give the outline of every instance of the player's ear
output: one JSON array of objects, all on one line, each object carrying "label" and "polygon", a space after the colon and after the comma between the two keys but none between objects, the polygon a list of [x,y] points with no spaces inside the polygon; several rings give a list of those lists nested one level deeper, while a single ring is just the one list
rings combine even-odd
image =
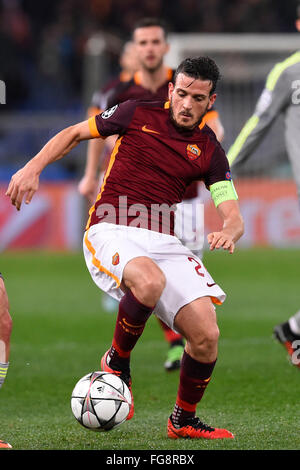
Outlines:
[{"label": "player's ear", "polygon": [[214,93],[211,96],[210,94],[209,101],[208,109],[210,109],[213,105],[216,99],[217,95],[218,94]]},{"label": "player's ear", "polygon": [[171,97],[174,90],[174,84],[171,82],[169,82],[168,87],[168,97],[170,101],[171,99]]}]

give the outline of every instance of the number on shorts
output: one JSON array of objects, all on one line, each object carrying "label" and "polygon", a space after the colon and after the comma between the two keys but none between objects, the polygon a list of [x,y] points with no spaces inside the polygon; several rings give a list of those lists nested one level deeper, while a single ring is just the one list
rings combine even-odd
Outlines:
[{"label": "number on shorts", "polygon": [[200,270],[202,267],[198,260],[196,260],[196,259],[192,257],[188,257],[188,259],[191,263],[192,262],[196,263],[195,270],[198,275],[204,277],[204,275]]}]

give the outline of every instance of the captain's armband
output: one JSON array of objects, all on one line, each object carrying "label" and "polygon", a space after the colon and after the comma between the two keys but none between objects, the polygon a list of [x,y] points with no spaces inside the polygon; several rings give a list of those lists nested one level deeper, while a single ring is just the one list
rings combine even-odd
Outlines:
[{"label": "captain's armband", "polygon": [[211,185],[209,188],[211,195],[212,198],[216,207],[221,203],[228,200],[237,200],[238,198],[236,191],[233,184],[232,180],[223,180],[225,181],[220,181]]}]

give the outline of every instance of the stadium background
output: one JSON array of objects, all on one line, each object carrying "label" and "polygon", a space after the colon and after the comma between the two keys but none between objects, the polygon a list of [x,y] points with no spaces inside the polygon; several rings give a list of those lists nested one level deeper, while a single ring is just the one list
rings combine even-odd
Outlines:
[{"label": "stadium background", "polygon": [[[160,16],[169,23],[171,52],[167,59],[172,67],[185,55],[208,54],[215,58],[220,66],[223,78],[218,91],[217,105],[225,130],[224,147],[227,151],[245,121],[252,113],[268,72],[277,60],[281,60],[298,47],[300,40],[294,29],[295,2],[276,0],[175,0],[168,2],[161,0],[43,0],[1,0],[0,5],[0,78],[6,84],[6,104],[0,104],[0,268],[5,275],[14,321],[11,364],[5,385],[1,391],[1,436],[18,449],[195,449],[200,446],[192,442],[169,443],[165,436],[165,422],[173,402],[178,378],[177,373],[167,378],[162,367],[166,346],[155,322],[150,321],[134,359],[136,419],[116,432],[99,437],[79,428],[70,413],[69,398],[74,382],[91,368],[99,368],[98,359],[109,344],[114,325],[114,316],[101,311],[99,293],[89,278],[81,253],[81,242],[87,207],[78,194],[77,185],[83,171],[86,147],[82,143],[63,160],[48,167],[42,175],[40,189],[30,205],[17,212],[4,195],[10,176],[35,154],[48,139],[64,127],[84,119],[92,92],[118,73],[118,55],[136,20],[144,16]],[[229,296],[220,316],[221,352],[213,382],[203,401],[203,419],[232,428],[238,437],[233,443],[200,443],[203,449],[299,449],[299,426],[297,410],[299,406],[299,378],[285,360],[283,350],[271,340],[273,326],[298,310],[300,222],[299,207],[284,147],[282,125],[280,120],[236,179],[242,211],[246,221],[246,234],[239,244],[237,252],[229,261],[225,253],[204,254],[210,270]],[[219,224],[208,197],[205,207],[207,230]]]},{"label": "stadium background", "polygon": [[[13,172],[38,151],[49,138],[64,127],[84,119],[93,91],[102,86],[119,72],[118,58],[122,45],[129,37],[133,24],[139,18],[146,15],[163,17],[169,24],[171,51],[167,57],[167,64],[175,68],[181,59],[189,55],[206,54],[212,56],[219,64],[222,74],[217,105],[225,130],[224,147],[227,151],[243,125],[253,112],[255,103],[263,87],[266,75],[274,63],[288,56],[295,48],[299,40],[294,28],[295,2],[291,1],[286,5],[279,1],[185,1],[163,2],[158,0],[146,2],[107,0],[92,0],[85,2],[74,0],[36,2],[11,0],[0,3],[0,35],[1,79],[6,83],[6,104],[1,104],[0,113],[1,142],[0,151],[1,210],[0,215],[0,250],[20,248],[79,249],[87,208],[77,192],[76,184],[83,173],[86,145],[82,144],[65,159],[48,167],[42,175],[43,186],[31,205],[17,215],[3,194],[6,184]],[[236,181],[241,203],[241,209],[246,221],[246,233],[241,242],[241,246],[271,245],[300,245],[300,219],[295,187],[292,181],[284,146],[282,122],[280,118],[250,162],[244,165]],[[206,232],[218,224],[209,196],[206,192]]]}]

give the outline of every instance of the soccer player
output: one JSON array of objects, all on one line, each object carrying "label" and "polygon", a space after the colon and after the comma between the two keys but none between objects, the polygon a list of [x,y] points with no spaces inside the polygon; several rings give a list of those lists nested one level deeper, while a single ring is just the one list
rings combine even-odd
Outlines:
[{"label": "soccer player", "polygon": [[[137,23],[133,30],[132,39],[135,49],[131,50],[131,54],[135,55],[139,64],[139,70],[135,72],[131,80],[124,82],[118,81],[116,85],[103,93],[96,92],[93,97],[91,106],[89,110],[90,115],[98,113],[129,99],[158,100],[166,100],[168,95],[168,83],[173,80],[174,71],[164,64],[164,58],[170,48],[167,39],[167,27],[161,20],[154,18],[144,18]],[[198,195],[198,182],[194,182],[187,189],[182,203],[177,206],[175,222],[175,233],[179,235],[182,242],[198,256],[202,258],[202,230],[204,222],[200,215],[195,218],[195,212],[200,202]],[[105,144],[101,139],[89,141],[85,173],[79,184],[79,191],[93,203],[98,185],[98,176],[99,156],[102,152]],[[167,371],[179,369],[184,347],[184,339],[161,321],[159,322],[169,346],[164,366]],[[224,132],[218,113],[215,109],[210,109],[203,118],[202,123],[206,123],[213,129],[219,141],[223,140]],[[197,221],[201,226],[196,226]]]},{"label": "soccer player", "polygon": [[[299,196],[300,198],[300,160],[299,156],[300,142],[300,109],[299,104],[300,88],[299,84],[300,70],[300,51],[297,51],[282,62],[276,64],[270,72],[266,80],[265,86],[258,101],[253,115],[246,123],[228,152],[228,159],[232,169],[241,165],[251,156],[274,123],[279,115],[284,115],[285,119],[285,142],[288,155],[292,168]],[[300,335],[300,312],[298,312],[287,321],[274,327],[274,335],[277,340],[284,345],[293,364],[300,368],[299,361],[293,361],[293,354],[299,345]],[[300,33],[300,3],[296,11],[296,28]]]},{"label": "soccer player", "polygon": [[[78,188],[79,192],[85,197],[90,205],[93,203],[96,197],[99,184],[103,181],[106,165],[116,140],[116,136],[111,136],[102,143],[94,145],[88,144],[88,152],[87,163],[85,173],[79,183]],[[92,101],[87,113],[88,117],[95,115],[104,110],[107,106],[107,101],[109,97],[114,95],[116,91],[123,87],[126,82],[130,81],[134,74],[138,69],[139,65],[135,45],[133,41],[127,41],[124,45],[121,52],[119,60],[121,70],[118,76],[107,83],[103,90],[98,90],[93,94]],[[109,295],[103,294],[101,298],[102,305],[105,311],[114,313],[117,309],[117,301],[110,297]],[[97,155],[99,151],[101,155]],[[98,173],[98,166],[99,168],[99,176]]]},{"label": "soccer player", "polygon": [[[7,372],[9,364],[10,344],[10,340],[12,328],[12,320],[9,311],[9,304],[7,292],[5,286],[4,280],[2,275],[0,272],[0,389],[4,382]],[[10,449],[12,445],[0,439],[0,449]]]},{"label": "soccer player", "polygon": [[[187,187],[192,181],[201,179],[209,189],[223,223],[222,230],[207,234],[210,250],[223,249],[233,254],[236,243],[243,233],[243,223],[225,152],[209,127],[204,124],[199,127],[203,116],[215,101],[219,71],[214,61],[206,56],[184,60],[175,71],[174,83],[169,84],[169,102],[127,101],[83,122],[65,129],[51,139],[40,152],[12,177],[6,193],[19,211],[24,198],[28,204],[38,188],[40,173],[46,165],[63,157],[82,140],[93,138],[104,138],[115,133],[119,135],[111,157],[102,187],[90,212],[83,243],[86,262],[92,278],[98,287],[119,300],[119,309],[111,346],[101,359],[102,369],[116,374],[126,381],[132,393],[130,366],[131,355],[149,317],[154,313],[173,329],[181,333],[187,339],[181,364],[178,392],[173,411],[168,420],[167,431],[169,438],[201,438],[214,439],[235,437],[230,431],[205,425],[196,415],[196,409],[210,380],[217,360],[219,332],[214,304],[221,304],[227,295],[212,278],[200,260],[174,236],[174,212]],[[133,402],[127,419],[133,418],[134,408]]]}]

